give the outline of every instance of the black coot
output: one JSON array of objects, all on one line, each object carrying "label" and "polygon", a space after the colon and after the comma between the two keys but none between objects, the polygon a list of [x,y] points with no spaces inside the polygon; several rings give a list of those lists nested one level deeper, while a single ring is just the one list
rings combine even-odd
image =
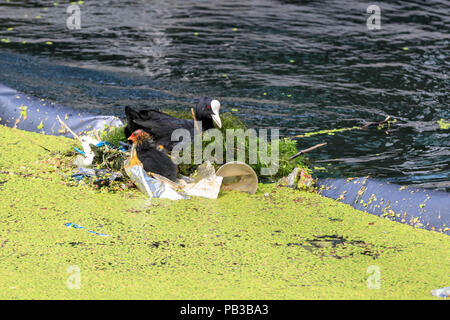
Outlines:
[{"label": "black coot", "polygon": [[[172,150],[173,146],[179,142],[177,141],[171,141],[172,132],[177,129],[185,129],[189,130],[192,139],[194,132],[194,124],[193,120],[186,120],[177,118],[156,110],[144,110],[137,112],[129,107],[125,107],[125,111],[127,119],[127,128],[124,129],[127,136],[136,130],[141,129],[149,133],[156,144],[164,146],[168,151]],[[214,100],[208,97],[202,97],[199,101],[195,109],[195,114],[197,121],[202,123],[202,130],[206,130],[214,128],[214,123],[221,129],[221,120],[219,115],[220,103],[218,100]]]}]

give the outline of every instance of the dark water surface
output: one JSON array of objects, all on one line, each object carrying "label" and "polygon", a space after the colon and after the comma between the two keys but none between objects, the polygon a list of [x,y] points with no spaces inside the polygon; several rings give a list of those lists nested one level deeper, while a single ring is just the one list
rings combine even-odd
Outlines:
[{"label": "dark water surface", "polygon": [[[296,135],[306,132],[359,125],[371,121],[379,121],[390,115],[399,120],[387,133],[377,130],[348,132],[316,136],[299,140],[299,149],[321,142],[328,142],[329,146],[309,154],[317,166],[328,168],[333,176],[371,176],[397,182],[450,191],[450,132],[439,128],[436,121],[450,118],[449,89],[450,1],[385,1],[376,3],[356,1],[289,1],[259,0],[242,2],[232,1],[86,1],[81,4],[81,30],[71,31],[66,27],[68,1],[55,6],[53,1],[28,1],[0,0],[0,82],[23,92],[70,106],[123,117],[123,106],[185,108],[203,94],[219,97],[225,110],[237,109],[237,113],[252,127],[280,127],[282,135]],[[371,3],[381,6],[381,30],[368,30],[366,9]]]}]

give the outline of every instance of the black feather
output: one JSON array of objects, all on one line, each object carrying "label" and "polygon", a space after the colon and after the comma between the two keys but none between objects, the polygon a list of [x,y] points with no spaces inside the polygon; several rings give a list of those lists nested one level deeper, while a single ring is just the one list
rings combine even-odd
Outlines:
[{"label": "black feather", "polygon": [[152,140],[149,139],[136,144],[136,155],[143,165],[145,171],[159,174],[173,181],[176,181],[177,170],[176,166],[166,153],[158,150],[156,145],[154,144]]},{"label": "black feather", "polygon": [[[124,129],[127,136],[128,136],[137,129],[141,129],[150,134],[157,145],[163,145],[169,152],[180,141],[172,141],[172,134],[175,129],[185,129],[189,131],[192,140],[194,135],[194,124],[193,120],[186,120],[174,117],[156,110],[144,110],[137,112],[129,107],[125,107],[125,112],[127,119],[127,128]],[[215,127],[211,115],[214,113],[206,106],[210,106],[212,99],[208,97],[203,97],[198,103],[195,109],[196,120],[202,123],[202,130],[207,130]]]}]

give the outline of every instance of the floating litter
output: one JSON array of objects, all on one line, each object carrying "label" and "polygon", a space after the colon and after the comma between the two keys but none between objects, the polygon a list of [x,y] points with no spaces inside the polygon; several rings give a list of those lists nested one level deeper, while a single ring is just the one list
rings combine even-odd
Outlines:
[{"label": "floating litter", "polygon": [[436,289],[431,291],[431,294],[434,296],[436,296],[444,298],[449,298],[450,296],[450,287],[446,287],[444,288]]},{"label": "floating litter", "polygon": [[89,230],[88,230],[84,227],[80,225],[72,223],[66,223],[65,226],[69,228],[80,229],[85,229],[87,232],[101,236],[109,237],[111,235],[105,234],[104,234],[96,232]]},{"label": "floating litter", "polygon": [[242,162],[233,161],[235,162],[229,162],[225,164],[218,169],[216,173],[217,176],[223,177],[222,185],[223,189],[228,190],[234,190],[243,192],[247,192],[253,195],[256,191],[258,186],[258,178],[256,174],[252,168],[248,165]]}]

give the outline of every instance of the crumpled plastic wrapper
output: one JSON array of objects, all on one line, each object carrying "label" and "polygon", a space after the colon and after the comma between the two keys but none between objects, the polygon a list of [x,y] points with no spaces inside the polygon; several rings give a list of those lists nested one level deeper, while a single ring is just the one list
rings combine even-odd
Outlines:
[{"label": "crumpled plastic wrapper", "polygon": [[149,173],[153,176],[151,177],[147,174],[141,165],[136,165],[130,166],[130,162],[128,158],[124,164],[125,171],[141,192],[150,196],[150,198],[166,198],[174,200],[185,199],[189,199],[189,196],[195,196],[204,197],[212,199],[216,199],[218,196],[223,178],[215,175],[215,170],[211,163],[208,161],[199,166],[194,179],[190,177],[183,177],[176,183],[160,175]]},{"label": "crumpled plastic wrapper", "polygon": [[436,296],[444,298],[450,298],[450,287],[446,287],[444,288],[436,289],[431,291],[431,294],[434,296]]},{"label": "crumpled plastic wrapper", "polygon": [[204,178],[193,184],[189,184],[185,186],[183,190],[187,195],[204,197],[212,199],[217,199],[220,189],[223,178],[214,174],[206,178]]},{"label": "crumpled plastic wrapper", "polygon": [[203,179],[208,178],[215,175],[215,170],[213,166],[210,161],[205,161],[204,163],[198,166],[196,171],[190,178],[194,179],[195,182],[198,182]]},{"label": "crumpled plastic wrapper", "polygon": [[118,172],[110,171],[112,170],[102,169],[88,168],[78,167],[74,172],[71,177],[78,181],[80,181],[84,178],[92,179],[95,181],[107,180],[110,182],[114,181],[114,180],[122,178],[122,173]]},{"label": "crumpled plastic wrapper", "polygon": [[133,166],[125,168],[126,172],[135,185],[137,186],[139,190],[145,194],[148,194],[150,198],[165,198],[173,200],[188,199],[185,195],[183,195],[172,188],[169,184],[157,179],[151,178],[144,170],[142,166],[135,165]]},{"label": "crumpled plastic wrapper", "polygon": [[223,177],[217,176],[214,167],[210,161],[205,161],[203,164],[199,165],[196,172],[189,178],[195,182],[191,183],[187,183],[183,188],[183,190],[187,195],[203,197],[213,199],[217,199],[223,179]]},{"label": "crumpled plastic wrapper", "polygon": [[99,143],[99,141],[89,136],[82,136],[81,138],[84,155],[78,155],[74,161],[74,164],[80,167],[86,167],[91,166],[95,155],[90,146],[90,144],[91,144],[95,145]]},{"label": "crumpled plastic wrapper", "polygon": [[306,190],[308,191],[313,189],[314,187],[315,180],[306,171],[301,169],[302,168],[297,167],[286,177],[281,178],[278,182],[277,184],[278,186],[294,188],[302,190]]},{"label": "crumpled plastic wrapper", "polygon": [[315,179],[309,174],[306,171],[302,170],[301,169],[297,182],[297,188],[301,190],[303,190],[310,191],[314,189]]}]

